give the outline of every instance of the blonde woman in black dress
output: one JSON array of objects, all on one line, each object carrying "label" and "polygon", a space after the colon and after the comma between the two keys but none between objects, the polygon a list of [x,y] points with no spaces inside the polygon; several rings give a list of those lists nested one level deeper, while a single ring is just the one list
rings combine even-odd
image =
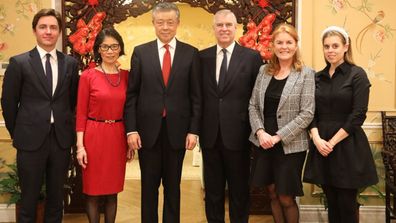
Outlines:
[{"label": "blonde woman in black dress", "polygon": [[316,89],[315,93],[316,103],[316,112],[310,130],[314,145],[310,148],[304,174],[304,181],[321,185],[327,198],[329,218],[329,223],[351,223],[358,222],[357,215],[357,203],[356,198],[359,188],[366,187],[377,183],[378,179],[368,140],[361,126],[365,120],[368,107],[370,83],[364,70],[360,67],[355,65],[352,58],[351,43],[349,36],[343,28],[332,26],[323,31],[322,36],[323,51],[327,66],[321,71],[316,74]]},{"label": "blonde woman in black dress", "polygon": [[269,64],[265,65],[260,68],[250,102],[249,109],[250,122],[252,129],[250,139],[255,145],[251,182],[252,186],[266,186],[271,200],[271,206],[274,222],[298,223],[299,219],[299,211],[294,197],[303,195],[301,178],[302,170],[308,148],[308,136],[307,127],[311,123],[314,113],[314,71],[304,66],[299,55],[297,42],[298,38],[295,28],[286,24],[282,24],[273,31],[272,41],[274,54]]}]

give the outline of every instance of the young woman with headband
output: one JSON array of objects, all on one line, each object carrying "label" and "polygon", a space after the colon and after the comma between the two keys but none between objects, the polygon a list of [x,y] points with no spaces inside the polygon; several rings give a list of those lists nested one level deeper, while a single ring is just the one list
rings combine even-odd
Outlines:
[{"label": "young woman with headband", "polygon": [[315,93],[316,109],[314,119],[310,126],[310,132],[314,143],[310,148],[305,168],[304,181],[309,183],[320,184],[326,196],[328,207],[329,223],[358,223],[357,202],[356,198],[359,188],[366,187],[377,183],[378,179],[368,140],[362,128],[368,107],[370,83],[364,70],[354,64],[352,56],[351,41],[346,31],[342,27],[330,26],[322,32],[323,51],[327,66],[316,74],[316,89]]}]

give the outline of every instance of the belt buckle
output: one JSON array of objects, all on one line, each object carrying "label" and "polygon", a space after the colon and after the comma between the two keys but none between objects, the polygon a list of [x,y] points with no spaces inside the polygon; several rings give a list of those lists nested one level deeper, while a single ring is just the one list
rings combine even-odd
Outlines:
[{"label": "belt buckle", "polygon": [[105,123],[112,124],[110,123],[115,123],[115,120],[105,120]]}]

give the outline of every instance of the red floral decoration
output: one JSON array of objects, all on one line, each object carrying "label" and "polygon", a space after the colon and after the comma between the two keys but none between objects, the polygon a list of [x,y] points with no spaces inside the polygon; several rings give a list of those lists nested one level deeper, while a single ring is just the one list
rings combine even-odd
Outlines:
[{"label": "red floral decoration", "polygon": [[264,9],[265,7],[269,6],[269,0],[255,0],[255,1],[260,7]]},{"label": "red floral decoration", "polygon": [[86,0],[88,5],[92,6],[93,7],[97,6],[99,4],[98,0]]},{"label": "red floral decoration", "polygon": [[249,21],[247,25],[247,32],[243,36],[239,38],[239,43],[243,46],[259,51],[261,56],[263,60],[268,60],[272,57],[272,52],[270,46],[271,35],[272,29],[272,25],[275,20],[276,16],[274,13],[271,13],[266,15],[258,25],[252,20]]},{"label": "red floral decoration", "polygon": [[69,36],[69,40],[73,45],[73,50],[81,55],[86,55],[86,54],[91,52],[93,48],[94,42],[97,35],[100,31],[102,28],[102,23],[105,17],[106,17],[106,13],[104,12],[97,12],[89,22],[88,24],[85,23],[83,19],[79,19],[77,23],[77,28],[76,32]]}]

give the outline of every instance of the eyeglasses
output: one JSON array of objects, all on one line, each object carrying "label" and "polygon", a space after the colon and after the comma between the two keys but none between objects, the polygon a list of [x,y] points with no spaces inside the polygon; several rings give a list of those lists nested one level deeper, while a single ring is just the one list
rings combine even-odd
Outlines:
[{"label": "eyeglasses", "polygon": [[119,49],[120,47],[120,45],[119,44],[105,45],[107,44],[102,44],[98,47],[103,51],[108,51],[110,49],[113,51],[115,51]]}]

